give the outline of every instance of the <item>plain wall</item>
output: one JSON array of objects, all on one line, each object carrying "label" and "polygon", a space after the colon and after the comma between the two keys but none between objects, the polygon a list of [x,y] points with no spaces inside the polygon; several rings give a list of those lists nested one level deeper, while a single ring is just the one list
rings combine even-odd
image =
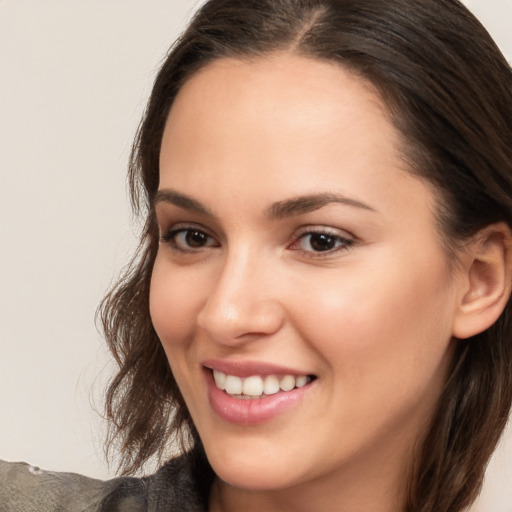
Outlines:
[{"label": "plain wall", "polygon": [[[25,460],[49,469],[74,471],[102,478],[114,475],[104,462],[102,451],[104,426],[91,404],[101,409],[101,391],[111,370],[107,352],[94,324],[94,313],[101,296],[127,260],[135,244],[137,226],[133,224],[126,195],[125,172],[129,148],[159,62],[200,1],[173,0],[0,0],[0,441],[0,457],[9,460]],[[512,437],[510,433],[492,462],[480,504],[472,510],[476,512],[512,512]],[[512,61],[512,0],[466,0],[466,4],[478,15],[508,56]]]}]

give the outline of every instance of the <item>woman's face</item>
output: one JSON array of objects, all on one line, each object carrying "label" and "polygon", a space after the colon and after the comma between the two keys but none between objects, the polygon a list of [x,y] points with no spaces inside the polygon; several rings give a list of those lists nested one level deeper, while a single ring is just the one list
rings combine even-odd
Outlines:
[{"label": "woman's face", "polygon": [[450,267],[435,226],[433,193],[425,183],[408,173],[398,151],[400,141],[381,100],[368,84],[339,66],[297,56],[284,55],[253,61],[221,60],[207,66],[186,83],[176,98],[166,125],[161,151],[159,192],[155,201],[161,239],[151,284],[151,317],[215,473],[233,486],[254,489],[283,489],[306,483],[349,480],[355,475],[399,475],[440,394],[451,357],[452,324],[461,280]]}]

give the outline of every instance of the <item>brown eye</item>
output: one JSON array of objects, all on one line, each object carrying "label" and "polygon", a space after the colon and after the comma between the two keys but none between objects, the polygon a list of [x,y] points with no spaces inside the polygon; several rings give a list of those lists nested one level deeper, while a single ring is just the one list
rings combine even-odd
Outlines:
[{"label": "brown eye", "polygon": [[302,234],[294,246],[297,248],[308,253],[319,253],[334,252],[338,250],[347,248],[353,244],[353,240],[334,234],[327,232],[322,232],[310,232]]},{"label": "brown eye", "polygon": [[208,242],[209,236],[205,233],[201,231],[197,230],[187,230],[184,235],[185,241],[188,247],[194,248],[198,248],[206,246]]},{"label": "brown eye", "polygon": [[210,247],[215,247],[219,245],[214,238],[202,230],[193,228],[181,228],[177,229],[171,230],[161,238],[162,242],[171,244],[176,250],[188,252]]},{"label": "brown eye", "polygon": [[319,252],[326,251],[330,250],[334,248],[336,244],[336,239],[332,236],[325,234],[315,233],[309,235],[309,243],[312,249]]}]

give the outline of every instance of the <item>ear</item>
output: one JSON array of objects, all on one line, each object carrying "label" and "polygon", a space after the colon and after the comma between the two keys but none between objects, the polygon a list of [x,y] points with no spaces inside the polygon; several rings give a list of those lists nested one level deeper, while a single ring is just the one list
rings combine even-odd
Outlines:
[{"label": "ear", "polygon": [[511,294],[512,280],[512,237],[510,229],[504,222],[486,226],[473,237],[462,258],[463,276],[461,295],[454,318],[453,329],[453,336],[460,339],[468,338],[482,332],[495,323],[503,311]]}]

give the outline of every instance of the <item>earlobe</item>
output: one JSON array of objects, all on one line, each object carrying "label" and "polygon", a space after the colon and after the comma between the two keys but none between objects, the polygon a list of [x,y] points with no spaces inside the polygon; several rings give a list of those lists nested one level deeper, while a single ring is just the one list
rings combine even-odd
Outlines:
[{"label": "earlobe", "polygon": [[505,223],[497,223],[486,227],[477,233],[469,245],[464,260],[465,288],[462,293],[454,319],[453,328],[453,336],[460,339],[468,338],[482,332],[495,323],[503,311],[510,297],[512,281],[512,237],[510,229]]}]

